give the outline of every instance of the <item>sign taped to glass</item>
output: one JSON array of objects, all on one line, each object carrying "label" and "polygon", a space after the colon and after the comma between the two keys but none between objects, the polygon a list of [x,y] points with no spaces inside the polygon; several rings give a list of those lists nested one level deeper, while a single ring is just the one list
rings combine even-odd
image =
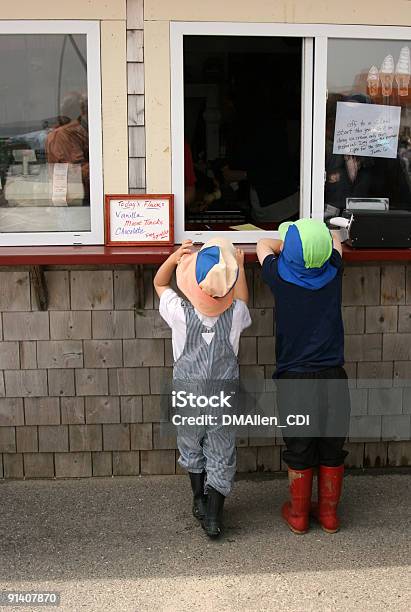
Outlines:
[{"label": "sign taped to glass", "polygon": [[398,141],[401,113],[401,107],[372,104],[364,104],[353,102],[337,102],[337,106],[333,150],[333,154],[339,154],[369,157],[397,158]]}]

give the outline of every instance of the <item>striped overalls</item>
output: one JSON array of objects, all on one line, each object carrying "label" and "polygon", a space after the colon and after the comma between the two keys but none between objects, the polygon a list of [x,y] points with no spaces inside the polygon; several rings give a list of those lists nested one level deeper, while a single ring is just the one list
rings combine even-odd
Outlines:
[{"label": "striped overalls", "polygon": [[[221,392],[231,395],[233,403],[237,400],[239,373],[237,359],[230,341],[234,304],[220,316],[212,328],[205,327],[197,316],[193,307],[190,303],[183,301],[186,323],[186,342],[182,353],[175,363],[173,373],[173,389],[191,392],[198,396],[219,396]],[[215,424],[197,425],[180,425],[177,429],[177,441],[180,454],[179,462],[182,467],[193,473],[200,473],[206,470],[206,484],[211,486],[225,496],[229,494],[234,480],[236,468],[235,433],[233,426],[221,425],[221,414],[233,413],[233,409],[209,407],[203,408],[197,406],[184,408],[184,415],[198,416],[205,414],[213,416],[219,422]]]}]

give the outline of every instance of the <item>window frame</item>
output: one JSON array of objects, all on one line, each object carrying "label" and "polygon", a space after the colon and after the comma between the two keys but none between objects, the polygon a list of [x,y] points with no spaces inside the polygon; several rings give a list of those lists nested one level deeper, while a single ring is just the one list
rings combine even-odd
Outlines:
[{"label": "window frame", "polygon": [[89,157],[90,179],[90,231],[36,232],[0,232],[0,246],[79,245],[86,244],[95,245],[104,243],[103,177],[101,95],[100,36],[100,21],[72,20],[0,20],[0,36],[4,34],[85,34],[87,38],[87,88],[89,127]]},{"label": "window frame", "polygon": [[314,98],[316,102],[314,106],[313,119],[312,186],[312,198],[311,217],[323,220],[324,216],[325,149],[326,124],[327,82],[328,54],[328,40],[335,39],[394,40],[411,40],[411,27],[385,26],[378,26],[366,25],[358,26],[329,25],[320,27],[319,35],[315,37],[314,84]]},{"label": "window frame", "polygon": [[[300,215],[323,219],[324,211],[325,135],[326,121],[327,65],[328,40],[335,38],[344,39],[411,40],[411,27],[400,26],[318,24],[247,23],[243,22],[194,22],[170,21],[170,58],[171,104],[172,191],[175,195],[175,225],[176,243],[186,238],[202,242],[220,234],[215,231],[185,231],[184,188],[184,129],[183,120],[184,100],[183,39],[184,35],[235,36],[287,36],[303,38],[302,111],[301,142],[301,198]],[[274,231],[245,232],[227,231],[223,235],[234,242],[253,243],[262,237],[278,237],[278,232]]]},{"label": "window frame", "polygon": [[[175,195],[175,231],[176,243],[188,238],[196,242],[202,242],[222,234],[217,231],[185,231],[184,180],[184,123],[182,119],[184,113],[183,35],[296,37],[303,38],[301,115],[302,120],[300,166],[302,188],[300,195],[300,216],[308,216],[310,212],[311,186],[311,160],[312,86],[313,52],[312,36],[308,32],[308,27],[297,24],[206,22],[170,22],[170,65],[171,87],[171,138],[172,160],[172,191]],[[264,236],[278,237],[278,231],[242,231],[224,231],[224,237],[235,242],[254,243]]]}]

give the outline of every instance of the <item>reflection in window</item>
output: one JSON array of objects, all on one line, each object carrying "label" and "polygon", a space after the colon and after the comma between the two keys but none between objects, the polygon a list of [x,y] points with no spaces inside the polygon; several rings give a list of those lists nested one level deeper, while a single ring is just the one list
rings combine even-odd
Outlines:
[{"label": "reflection in window", "polygon": [[235,225],[253,224],[262,229],[276,229],[282,220],[298,218],[300,206],[299,182],[300,172],[301,94],[302,38],[214,36],[184,36],[184,76],[185,132],[184,153],[186,230],[228,230]]},{"label": "reflection in window", "polygon": [[1,91],[0,122],[0,232],[41,232],[90,231],[89,146],[88,127],[86,44],[86,34],[34,35],[19,35],[0,35],[0,87]]},{"label": "reflection in window", "polygon": [[[388,208],[394,210],[411,210],[411,115],[410,60],[409,42],[392,40],[349,40],[335,39],[328,42],[328,91],[326,125],[326,159],[325,196],[326,214],[332,216],[337,211],[346,208],[347,198],[363,200],[368,207],[378,207],[377,199],[388,199]],[[343,113],[346,118],[346,130],[336,129],[337,113]],[[346,148],[343,154],[336,154],[336,147],[342,134]],[[348,121],[350,111],[353,122]],[[383,122],[386,128],[380,128]]]}]

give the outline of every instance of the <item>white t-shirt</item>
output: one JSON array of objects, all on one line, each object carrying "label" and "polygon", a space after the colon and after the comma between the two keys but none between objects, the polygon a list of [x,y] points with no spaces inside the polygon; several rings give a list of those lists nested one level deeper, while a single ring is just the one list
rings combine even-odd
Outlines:
[{"label": "white t-shirt", "polygon": [[[174,290],[170,288],[164,291],[160,298],[159,311],[161,316],[172,329],[172,341],[174,360],[176,361],[182,353],[184,348],[186,337],[186,323],[184,310],[182,306],[182,300]],[[243,330],[251,325],[251,319],[248,307],[244,301],[236,299],[234,303],[232,325],[230,336],[230,342],[236,355],[238,354],[240,336]],[[195,313],[203,324],[212,332],[212,328],[218,320],[218,316],[212,317],[208,317],[202,314],[195,309]]]}]

